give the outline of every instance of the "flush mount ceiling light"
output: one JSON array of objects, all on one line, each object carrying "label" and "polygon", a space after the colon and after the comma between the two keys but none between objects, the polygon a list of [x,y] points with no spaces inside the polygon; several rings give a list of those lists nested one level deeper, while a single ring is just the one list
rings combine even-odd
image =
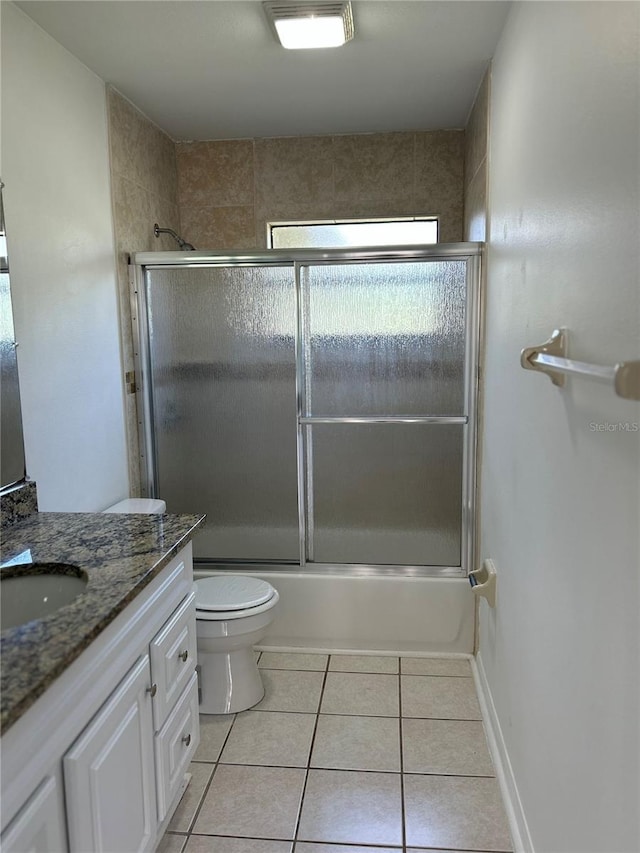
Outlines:
[{"label": "flush mount ceiling light", "polygon": [[343,2],[282,2],[267,0],[263,5],[268,18],[282,46],[288,49],[302,49],[336,47],[341,46],[353,38],[353,20],[350,0]]}]

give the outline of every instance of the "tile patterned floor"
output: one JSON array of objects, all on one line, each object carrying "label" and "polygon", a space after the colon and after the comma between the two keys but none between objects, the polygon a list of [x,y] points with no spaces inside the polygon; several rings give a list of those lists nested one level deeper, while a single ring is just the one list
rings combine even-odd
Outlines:
[{"label": "tile patterned floor", "polygon": [[462,659],[275,653],[263,652],[258,659],[266,690],[264,700],[248,712],[226,716],[201,715],[201,741],[191,766],[192,778],[157,853],[417,853],[428,851],[495,853],[512,850],[512,843],[485,736],[469,662]]}]

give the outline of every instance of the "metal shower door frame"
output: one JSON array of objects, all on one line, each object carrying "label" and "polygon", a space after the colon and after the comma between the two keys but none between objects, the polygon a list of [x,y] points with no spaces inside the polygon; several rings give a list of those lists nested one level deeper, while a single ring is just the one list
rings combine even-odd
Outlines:
[{"label": "metal shower door frame", "polygon": [[[130,265],[130,289],[134,350],[142,493],[155,498],[158,476],[153,427],[153,401],[151,387],[150,333],[145,283],[146,271],[161,268],[168,269],[246,266],[291,266],[294,280],[297,312],[295,342],[297,427],[298,517],[300,562],[292,563],[226,561],[222,563],[201,561],[204,566],[242,571],[253,570],[262,564],[272,570],[295,572],[306,569],[315,573],[360,576],[402,575],[407,576],[466,577],[475,564],[475,527],[478,375],[480,337],[481,273],[482,243],[453,243],[427,246],[349,249],[274,250],[238,253],[208,252],[156,252],[135,254]],[[304,340],[301,271],[307,266],[441,260],[458,260],[466,262],[465,344],[464,384],[465,416],[319,418],[307,417],[304,395],[306,386],[303,340]],[[308,546],[312,539],[309,488],[310,454],[312,446],[309,433],[313,424],[322,422],[369,423],[450,423],[464,426],[461,522],[461,566],[339,564],[314,562]]]}]

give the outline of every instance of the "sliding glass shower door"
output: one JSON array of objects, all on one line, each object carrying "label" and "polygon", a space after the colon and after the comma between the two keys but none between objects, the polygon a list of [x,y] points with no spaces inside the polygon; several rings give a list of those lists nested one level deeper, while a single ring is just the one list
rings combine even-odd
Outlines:
[{"label": "sliding glass shower door", "polygon": [[460,566],[465,409],[466,264],[455,261],[329,264],[303,267],[300,274],[301,298],[304,447],[306,461],[306,559],[311,562],[328,563]]},{"label": "sliding glass shower door", "polygon": [[295,351],[296,305],[295,284],[291,268],[272,266],[230,266],[201,268],[159,268],[148,271],[146,279],[149,366],[155,493],[163,495],[170,512],[208,513],[206,526],[196,543],[197,556],[223,560],[298,561],[300,552],[296,448],[296,362]]},{"label": "sliding glass shower door", "polygon": [[196,559],[221,564],[265,563],[328,570],[433,572],[455,574],[466,569],[470,552],[474,454],[475,358],[477,331],[478,246],[464,244],[398,252],[316,251],[249,253],[238,257],[189,252],[181,263],[160,253],[138,255],[135,290],[139,332],[140,406],[144,411],[143,452],[146,463],[148,492],[166,499],[169,512],[207,512],[207,526],[194,543]]}]

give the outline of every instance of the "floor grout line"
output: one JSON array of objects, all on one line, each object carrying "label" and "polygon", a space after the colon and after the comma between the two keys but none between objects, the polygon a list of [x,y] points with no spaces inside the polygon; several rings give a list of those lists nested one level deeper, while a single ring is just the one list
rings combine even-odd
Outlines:
[{"label": "floor grout line", "polygon": [[320,714],[329,667],[330,656],[327,656],[326,666],[324,671],[324,675],[318,703],[315,722],[308,755],[305,775],[296,822],[293,835],[292,853],[295,853],[295,849],[297,845],[297,840],[307,786],[311,764],[311,757],[313,752]]},{"label": "floor grout line", "polygon": [[[328,674],[353,675],[374,675],[397,676],[401,674],[405,677],[414,678],[451,678],[473,680],[473,675],[433,673],[404,673],[396,672],[364,670],[343,670],[329,669]],[[290,667],[263,666],[258,669],[271,671],[286,672],[321,673],[325,670],[319,669],[297,669]]]},{"label": "floor grout line", "polygon": [[204,789],[199,802],[194,812],[194,815],[188,825],[187,836],[190,837],[205,799],[207,795],[216,773],[218,766],[217,761],[214,766],[209,780]]},{"label": "floor grout line", "polygon": [[[319,716],[338,716],[355,717],[377,719],[398,719],[398,714],[351,713],[343,711],[321,711]],[[483,722],[482,717],[444,717],[403,715],[403,719],[428,720],[436,720],[454,722]],[[267,709],[253,708],[249,710],[259,713],[271,713],[294,714],[313,716],[319,712],[286,710],[273,708]]]},{"label": "floor grout line", "polygon": [[[219,761],[216,766],[235,767],[262,767],[271,769],[310,770],[319,770],[325,772],[354,773],[392,775],[398,776],[403,775],[432,776],[451,778],[468,778],[472,779],[489,778],[496,778],[495,774],[479,773],[475,774],[469,773],[459,773],[428,771],[385,770],[353,767],[333,767],[317,765],[270,764],[246,762],[231,762]],[[312,741],[311,751],[314,741]]]},{"label": "floor grout line", "polygon": [[196,809],[193,818],[190,822],[188,831],[189,837],[192,833],[210,788],[216,775],[217,770],[220,765],[220,758],[228,740],[238,715],[237,713],[233,715],[233,720],[225,737],[220,750],[218,754],[218,758],[214,764],[214,768],[209,781],[206,786]]},{"label": "floor grout line", "polygon": [[402,849],[403,853],[407,850],[406,829],[405,799],[404,778],[404,753],[403,730],[402,699],[402,664],[400,659],[399,661],[398,683],[399,735],[400,769],[401,816]]}]

